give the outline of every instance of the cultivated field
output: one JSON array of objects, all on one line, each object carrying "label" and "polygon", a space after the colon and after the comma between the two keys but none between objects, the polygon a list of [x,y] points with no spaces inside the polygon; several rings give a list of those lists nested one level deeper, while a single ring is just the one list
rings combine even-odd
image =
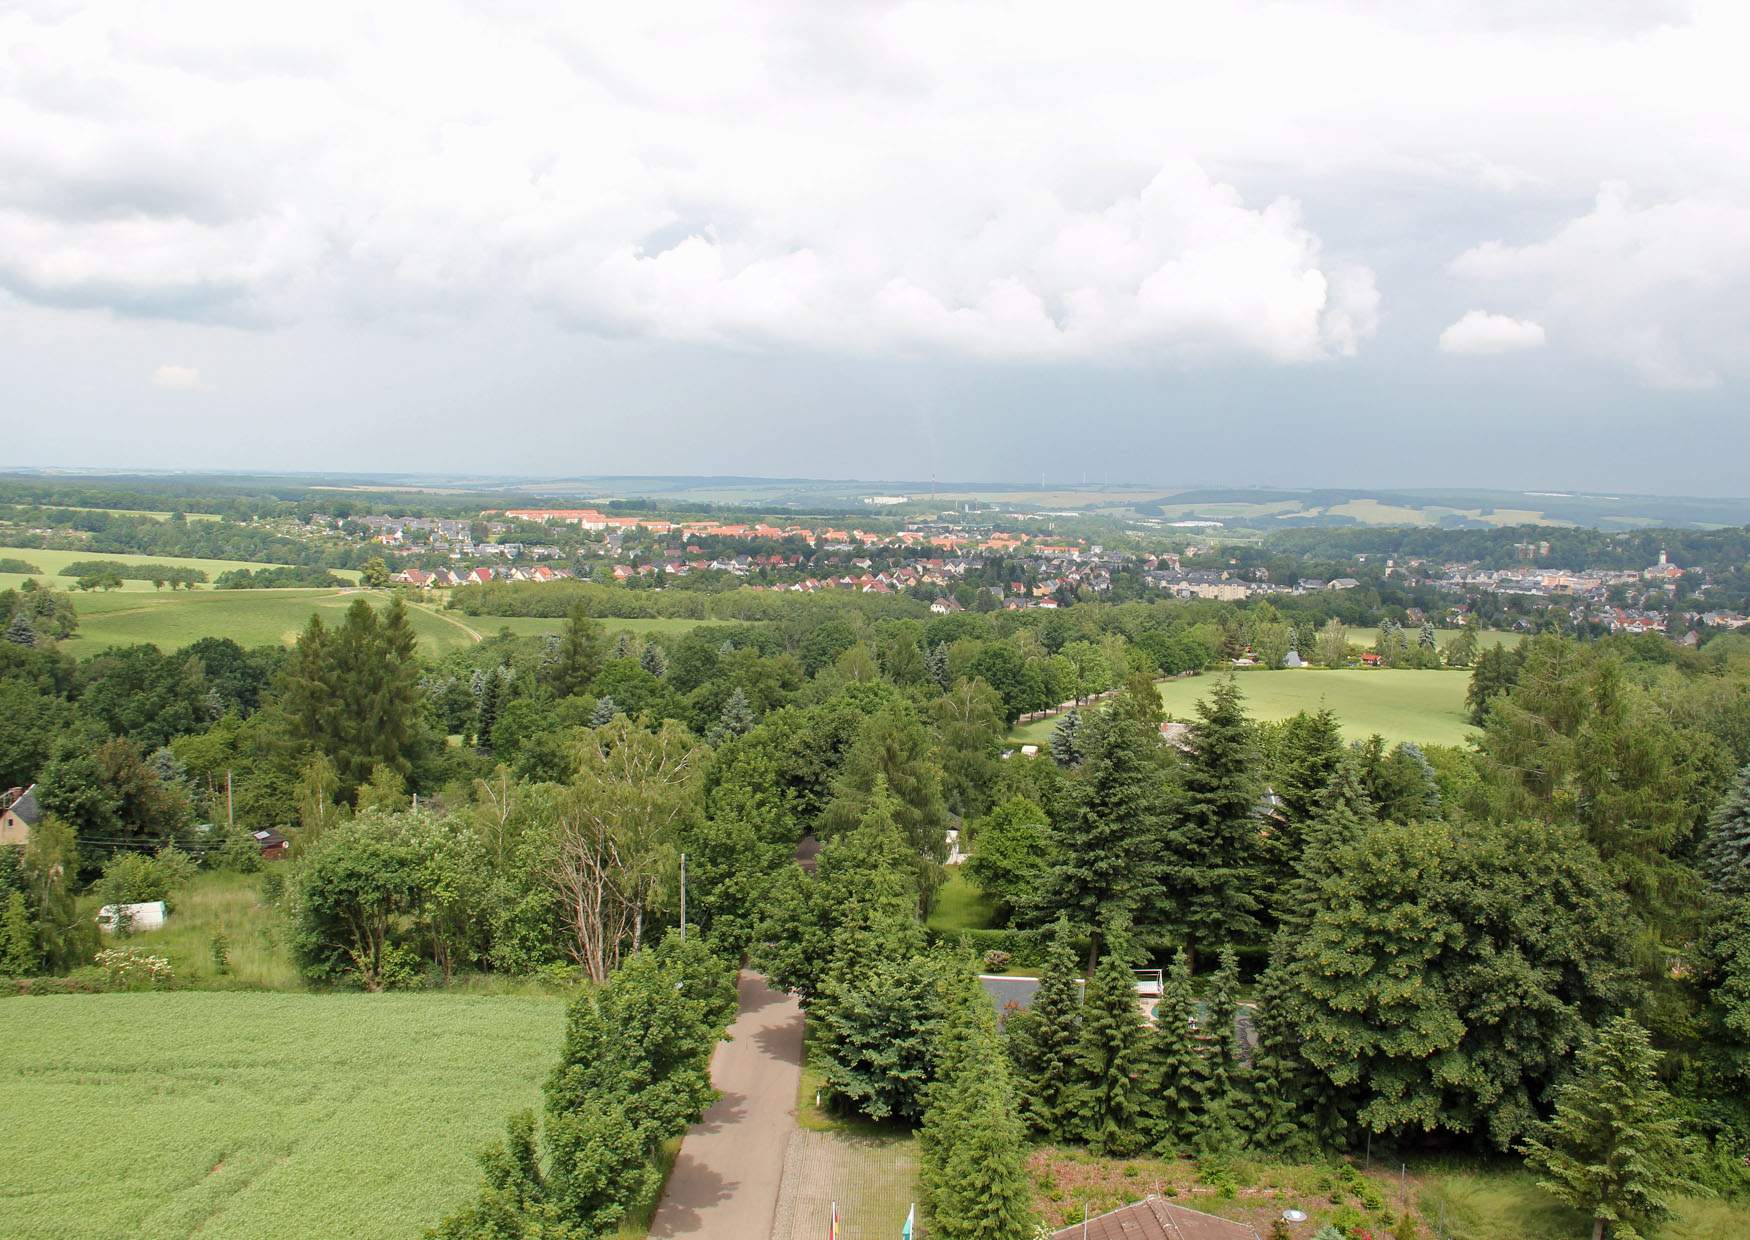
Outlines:
[{"label": "cultivated field", "polygon": [[[1347,739],[1364,739],[1377,733],[1390,742],[1458,744],[1475,731],[1468,723],[1464,702],[1470,679],[1468,672],[1370,669],[1252,671],[1237,674],[1248,714],[1259,720],[1278,720],[1328,705],[1338,716]],[[1194,721],[1197,702],[1208,696],[1217,681],[1214,674],[1161,682],[1159,692],[1171,718]],[[1012,741],[1045,745],[1057,721],[1054,717],[1027,724],[1011,734]]]},{"label": "cultivated field", "polygon": [[0,1074],[8,1104],[0,1138],[7,1188],[0,1195],[0,1234],[16,1240],[217,1237],[240,1240],[344,1235],[349,1240],[405,1240],[472,1196],[478,1179],[473,1156],[515,1109],[539,1106],[539,1088],[559,1048],[564,1006],[557,998],[395,994],[260,994],[187,992],[12,998],[0,1002]]},{"label": "cultivated field", "polygon": [[[0,557],[21,559],[41,569],[40,581],[60,589],[70,588],[74,579],[59,576],[61,569],[76,561],[108,560],[130,565],[160,565],[202,570],[211,579],[228,570],[262,568],[262,563],[231,560],[102,552],[89,550],[50,550],[31,548],[0,547]],[[159,593],[150,581],[124,581],[119,592]],[[21,574],[0,574],[0,589],[18,586],[27,578]],[[339,576],[357,580],[358,573],[352,570],[328,570]],[[195,589],[210,589],[210,583]]]}]

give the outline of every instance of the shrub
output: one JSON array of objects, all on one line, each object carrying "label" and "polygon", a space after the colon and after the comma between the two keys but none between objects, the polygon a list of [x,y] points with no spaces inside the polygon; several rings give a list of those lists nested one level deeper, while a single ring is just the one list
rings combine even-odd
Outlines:
[{"label": "shrub", "polygon": [[1012,958],[1009,952],[992,948],[984,953],[983,961],[986,969],[993,973],[1005,972],[1010,965]]},{"label": "shrub", "polygon": [[174,972],[169,960],[165,957],[146,953],[134,948],[113,948],[99,951],[93,959],[111,986],[129,990],[158,989],[167,987],[174,982]]}]

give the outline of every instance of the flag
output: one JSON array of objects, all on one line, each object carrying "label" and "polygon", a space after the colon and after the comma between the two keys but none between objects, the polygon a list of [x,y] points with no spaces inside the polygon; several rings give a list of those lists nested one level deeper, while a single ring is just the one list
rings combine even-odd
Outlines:
[{"label": "flag", "polygon": [[908,1214],[903,1227],[901,1240],[913,1240],[915,1217],[915,1202],[908,1211]]},{"label": "flag", "polygon": [[831,1204],[831,1213],[829,1225],[828,1240],[839,1240],[838,1219],[836,1201]]}]

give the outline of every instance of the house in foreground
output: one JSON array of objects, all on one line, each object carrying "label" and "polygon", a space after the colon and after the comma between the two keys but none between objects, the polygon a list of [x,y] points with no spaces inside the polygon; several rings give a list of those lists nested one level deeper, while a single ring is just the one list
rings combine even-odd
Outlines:
[{"label": "house in foreground", "polygon": [[1246,1224],[1203,1213],[1154,1197],[1144,1200],[1053,1232],[1052,1240],[1259,1240],[1258,1233]]}]

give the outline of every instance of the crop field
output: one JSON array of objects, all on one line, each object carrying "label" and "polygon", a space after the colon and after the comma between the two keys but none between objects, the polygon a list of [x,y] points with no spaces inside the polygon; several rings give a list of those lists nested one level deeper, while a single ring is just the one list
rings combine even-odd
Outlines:
[{"label": "crop field", "polygon": [[0,1071],[9,1115],[0,1132],[8,1185],[0,1195],[0,1234],[15,1240],[105,1240],[120,1236],[272,1240],[283,1237],[347,1236],[349,1240],[406,1240],[472,1196],[478,1180],[474,1156],[515,1109],[539,1106],[539,1089],[559,1050],[564,1004],[556,998],[401,994],[262,994],[183,991],[162,993],[52,996],[0,1000]]},{"label": "crop field", "polygon": [[[227,636],[244,646],[292,643],[313,612],[323,615],[325,623],[338,623],[353,600],[362,596],[381,607],[390,597],[384,592],[330,589],[274,589],[256,590],[142,593],[125,591],[74,595],[79,621],[78,633],[62,646],[79,657],[115,646],[149,642],[168,652],[209,636]],[[411,609],[413,626],[427,653],[442,653],[476,641],[472,629],[417,605]]]},{"label": "crop field", "polygon": [[[1475,731],[1468,723],[1464,702],[1470,679],[1466,672],[1373,669],[1299,670],[1241,672],[1237,677],[1249,715],[1259,720],[1278,720],[1328,705],[1339,717],[1345,737],[1354,740],[1379,734],[1389,742],[1459,744]],[[1175,719],[1194,720],[1197,701],[1207,697],[1216,684],[1215,674],[1161,682],[1159,688],[1167,713]],[[1046,719],[1027,724],[1010,735],[1012,741],[1045,745],[1057,720]]]},{"label": "crop field", "polygon": [[[73,579],[57,575],[70,563],[89,560],[110,560],[131,565],[161,565],[202,570],[211,579],[228,570],[261,568],[261,563],[216,559],[101,552],[89,550],[50,550],[31,548],[0,547],[0,557],[21,559],[43,570],[39,581],[67,590],[73,583]],[[119,592],[161,593],[148,581],[124,581]],[[0,574],[0,589],[20,585],[27,577],[22,574]],[[340,576],[356,579],[358,574],[352,570],[329,570]],[[195,589],[211,589],[209,584]]]}]

